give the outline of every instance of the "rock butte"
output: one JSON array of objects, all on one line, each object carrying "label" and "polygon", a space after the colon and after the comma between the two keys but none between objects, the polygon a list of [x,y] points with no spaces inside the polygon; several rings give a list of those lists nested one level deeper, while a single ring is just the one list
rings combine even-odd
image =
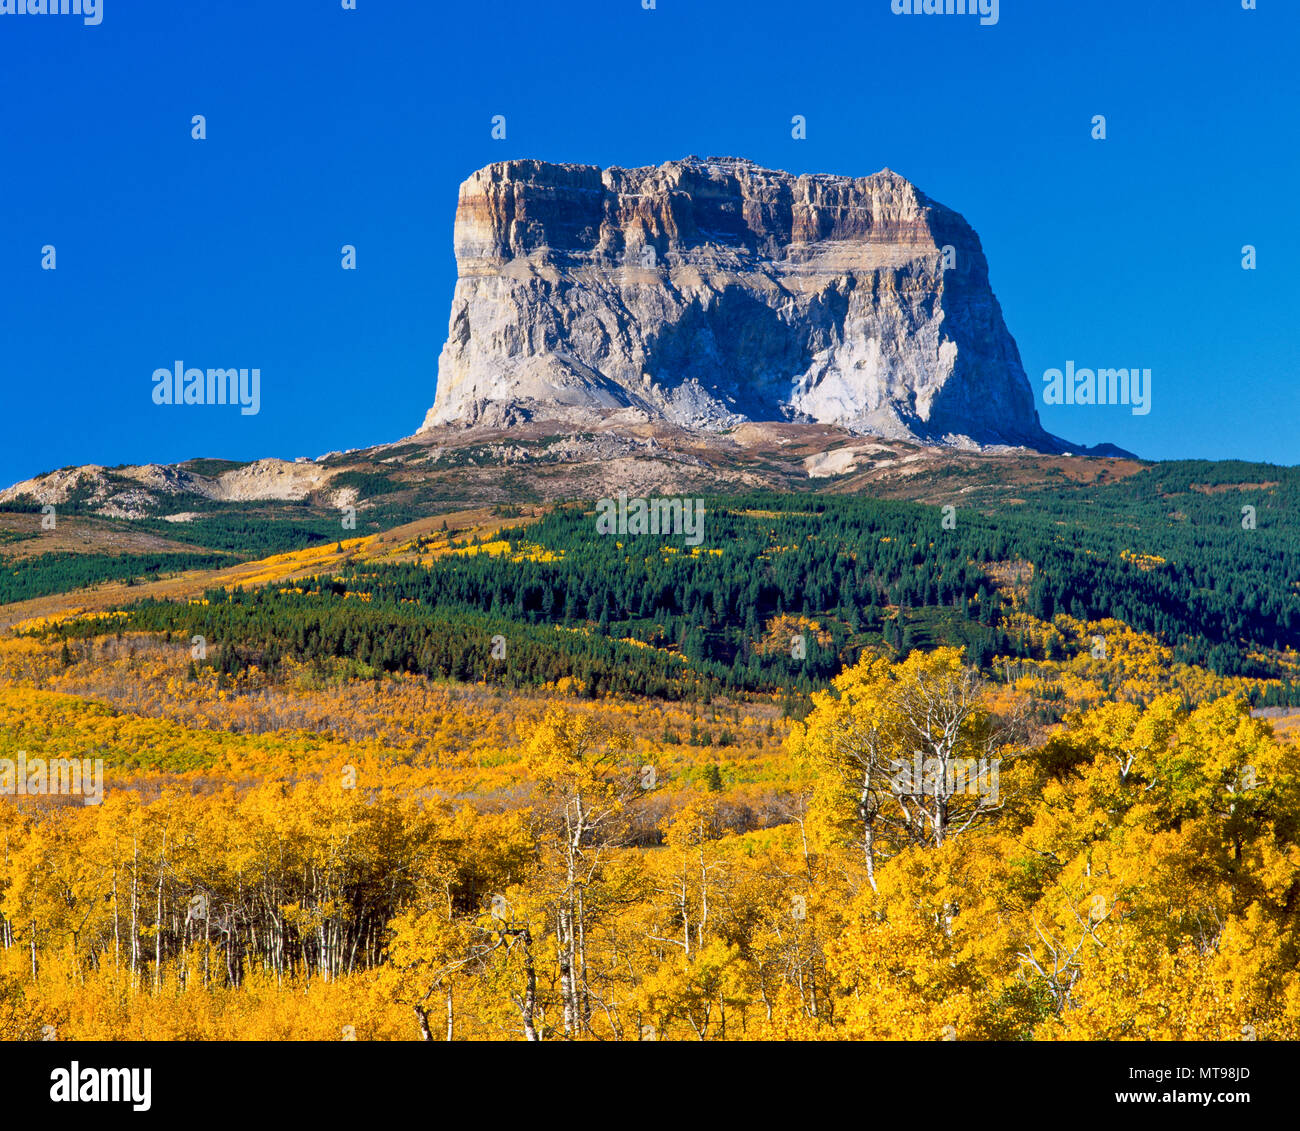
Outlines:
[{"label": "rock butte", "polygon": [[989,284],[988,267],[977,235],[964,219],[888,169],[864,178],[783,174],[739,158],[693,158],[632,170],[516,159],[489,165],[461,184],[453,238],[458,270],[447,340],[440,355],[436,397],[423,428],[463,425],[503,427],[529,420],[581,425],[612,418],[718,431],[748,421],[815,421],[892,439],[961,446],[1016,446],[1051,452],[1084,450],[1043,431],[1016,345]]}]

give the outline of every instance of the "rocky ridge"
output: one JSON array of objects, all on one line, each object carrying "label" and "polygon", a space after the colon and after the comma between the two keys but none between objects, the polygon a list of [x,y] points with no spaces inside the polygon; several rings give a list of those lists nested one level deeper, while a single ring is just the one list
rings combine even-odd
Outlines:
[{"label": "rocky ridge", "polygon": [[[190,497],[225,502],[305,500],[324,489],[336,471],[311,462],[292,462],[271,458],[235,466],[216,475],[203,475],[183,466],[151,464],[108,468],[98,465],[85,465],[55,471],[26,480],[0,491],[0,505],[30,501],[45,505],[64,505],[75,497],[101,516],[132,519],[155,516],[168,499]],[[194,516],[186,512],[168,517],[177,522]],[[346,492],[350,499],[356,492]]]}]

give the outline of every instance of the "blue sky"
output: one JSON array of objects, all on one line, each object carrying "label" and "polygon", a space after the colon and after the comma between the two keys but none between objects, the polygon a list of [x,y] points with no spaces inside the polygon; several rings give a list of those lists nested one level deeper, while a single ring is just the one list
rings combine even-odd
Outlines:
[{"label": "blue sky", "polygon": [[[0,482],[71,464],[310,455],[391,440],[415,431],[431,401],[455,274],[451,241],[457,185],[477,167],[512,156],[634,167],[692,154],[742,156],[788,171],[864,175],[889,166],[964,215],[982,236],[996,291],[1050,430],[1080,442],[1112,441],[1148,457],[1256,458],[1297,463],[1296,306],[1300,3],[1272,0],[1244,12],[1238,0],[1002,0],[995,27],[963,16],[894,16],[888,0],[794,4],[747,0],[592,0],[466,4],[321,0],[105,0],[99,27],[72,16],[0,15],[0,280],[0,350],[9,408]],[[1042,406],[1040,374],[1071,359],[1081,366],[1141,366],[1153,369],[1152,412],[1139,418],[1122,407]],[[261,368],[261,411],[154,405],[151,373],[180,359],[195,365]],[[341,245],[358,248],[358,271],[340,270]],[[1107,115],[1108,140],[1091,140],[1092,115]],[[1258,270],[1241,270],[1242,245],[1258,247]],[[207,116],[208,140],[191,140],[192,115]],[[41,271],[41,248],[57,247],[57,271]],[[492,115],[507,116],[507,139],[490,138]],[[807,140],[791,139],[792,115],[807,117]]]}]

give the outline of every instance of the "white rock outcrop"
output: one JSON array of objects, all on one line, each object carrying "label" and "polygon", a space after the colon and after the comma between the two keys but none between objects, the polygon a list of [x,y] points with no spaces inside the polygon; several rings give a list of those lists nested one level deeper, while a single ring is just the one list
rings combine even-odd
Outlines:
[{"label": "white rock outcrop", "polygon": [[436,398],[423,426],[508,425],[530,419],[583,424],[611,416],[716,430],[748,420],[801,420],[835,424],[869,435],[961,446],[1011,445],[1059,452],[1063,443],[1042,429],[1015,342],[1005,326],[978,237],[964,220],[888,169],[864,178],[779,173],[735,158],[690,158],[656,167],[622,170],[521,160],[493,164],[462,184],[454,229],[458,275],[447,340],[440,355]]}]

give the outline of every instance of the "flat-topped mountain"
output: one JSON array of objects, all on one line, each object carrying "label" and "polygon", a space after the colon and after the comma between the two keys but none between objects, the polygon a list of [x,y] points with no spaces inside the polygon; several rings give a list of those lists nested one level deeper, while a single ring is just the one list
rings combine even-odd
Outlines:
[{"label": "flat-topped mountain", "polygon": [[977,235],[964,219],[888,169],[864,178],[779,173],[736,158],[693,158],[633,170],[518,160],[489,165],[461,185],[454,235],[458,274],[447,341],[440,356],[436,398],[423,426],[506,426],[530,419],[585,425],[612,418],[713,430],[748,421],[801,421],[836,425],[858,433],[931,444],[1025,447],[1048,452],[1082,450],[1043,431],[1016,345],[989,284],[988,266]]},{"label": "flat-topped mountain", "polygon": [[292,461],[197,459],[171,466],[67,467],[0,490],[0,511],[55,506],[59,514],[166,523],[171,539],[199,530],[210,517],[249,503],[259,518],[326,517],[347,506],[405,521],[441,507],[601,498],[613,488],[665,493],[762,489],[861,492],[928,501],[948,499],[956,476],[981,497],[1018,497],[1061,476],[1087,484],[1137,473],[1133,460],[1071,461],[1061,456],[1128,456],[1110,444],[1091,448],[1062,441],[1041,428],[1029,382],[992,290],[979,238],[964,220],[888,170],[864,178],[780,173],[734,158],[689,159],[631,171],[520,160],[488,166],[462,184],[454,234],[459,274],[434,406],[415,436],[373,448]]}]

